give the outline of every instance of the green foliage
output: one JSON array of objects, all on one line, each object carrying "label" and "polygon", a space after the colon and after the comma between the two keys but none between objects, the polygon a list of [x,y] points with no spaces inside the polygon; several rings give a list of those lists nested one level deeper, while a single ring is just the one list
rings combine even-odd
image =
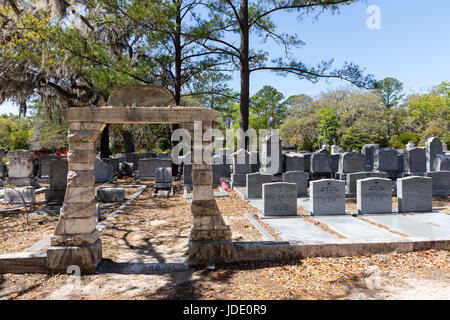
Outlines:
[{"label": "green foliage", "polygon": [[343,135],[341,139],[341,145],[344,150],[348,151],[357,150],[361,150],[365,144],[377,144],[382,147],[386,146],[386,142],[384,138],[378,135],[371,135],[370,132],[365,131],[363,128],[357,127],[350,127],[345,130]]},{"label": "green foliage", "polygon": [[171,146],[171,144],[170,140],[165,137],[164,137],[157,139],[155,146],[156,144],[156,148],[162,150],[170,150]]},{"label": "green foliage", "polygon": [[274,88],[270,86],[265,86],[251,97],[250,106],[251,110],[252,118],[250,122],[250,127],[258,131],[260,129],[266,129],[268,120],[272,117],[275,121],[275,124],[277,128],[280,126],[281,122],[285,119],[287,111],[287,107],[282,101],[284,98],[283,94]]},{"label": "green foliage", "polygon": [[333,144],[337,140],[338,136],[337,132],[340,125],[335,109],[332,107],[324,107],[319,110],[320,120],[318,126],[318,135],[319,133],[318,140],[319,144],[325,144],[323,143]]},{"label": "green foliage", "polygon": [[31,144],[32,124],[30,118],[20,118],[16,116],[10,115],[8,116],[4,115],[0,117],[0,149],[6,150],[29,149]]},{"label": "green foliage", "polygon": [[382,103],[386,109],[391,109],[399,104],[404,95],[402,94],[403,88],[403,84],[398,80],[394,78],[389,77],[379,81],[375,85],[375,90],[376,94],[380,97]]},{"label": "green foliage", "polygon": [[410,140],[414,145],[418,145],[422,137],[419,133],[411,132],[404,132],[403,134],[397,135],[392,136],[390,140],[389,141],[389,146],[393,148],[400,149],[405,149],[406,145]]},{"label": "green foliage", "polygon": [[444,141],[450,141],[450,81],[445,81],[428,93],[411,95],[408,99],[407,112],[411,122],[411,126],[416,130],[413,131],[421,133],[423,137],[422,142],[423,142],[430,137],[435,136]]}]

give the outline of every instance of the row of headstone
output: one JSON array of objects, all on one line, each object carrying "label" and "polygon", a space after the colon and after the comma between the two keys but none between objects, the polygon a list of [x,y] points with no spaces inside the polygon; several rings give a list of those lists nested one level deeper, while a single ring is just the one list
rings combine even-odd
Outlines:
[{"label": "row of headstone", "polygon": [[[357,181],[357,208],[359,214],[373,214],[392,213],[392,181],[387,178],[366,178]],[[324,179],[311,182],[311,213],[316,216],[327,215],[342,215],[346,214],[345,202],[345,182],[332,179]],[[432,212],[432,179],[428,177],[414,176],[398,179],[398,212],[402,213],[411,212]],[[264,216],[292,216],[297,215],[297,185],[294,183],[280,182],[282,183],[268,183],[262,184],[262,195],[264,203]]]},{"label": "row of headstone", "polygon": [[[254,199],[262,198],[263,194],[262,187],[265,184],[274,182],[274,176],[269,174],[254,173],[246,174],[246,197]],[[303,197],[307,196],[308,178],[308,174],[304,172],[300,171],[291,171],[282,173],[282,182],[296,184],[296,197]]]},{"label": "row of headstone", "polygon": [[240,149],[232,154],[233,170],[231,177],[231,184],[234,188],[234,186],[246,186],[246,175],[250,173],[254,173],[259,172],[260,166],[258,157],[258,153],[250,152],[244,149]]},{"label": "row of headstone", "polygon": [[[124,158],[125,158],[125,162],[129,163],[133,163],[134,172],[139,170],[139,160],[152,159],[159,159],[170,160],[171,158],[171,154],[169,153],[164,153],[158,154],[150,150],[151,151],[148,151],[144,154],[132,153],[127,153]],[[154,174],[151,175],[154,176]]]}]

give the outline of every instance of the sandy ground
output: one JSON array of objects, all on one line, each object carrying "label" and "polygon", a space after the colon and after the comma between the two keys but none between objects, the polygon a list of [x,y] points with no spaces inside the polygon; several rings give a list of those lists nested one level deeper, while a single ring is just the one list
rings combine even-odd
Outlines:
[{"label": "sandy ground", "polygon": [[[212,270],[203,268],[180,271],[142,271],[138,268],[130,274],[123,274],[107,271],[94,275],[78,277],[67,275],[38,275],[34,274],[20,275],[10,274],[0,275],[0,299],[315,299],[450,299],[450,251],[426,251],[404,254],[394,253],[383,255],[335,258],[310,258],[299,260],[281,261],[277,263],[248,263],[218,267]],[[103,243],[103,260],[100,270],[116,270],[113,266],[170,263],[180,264],[187,255],[188,239],[192,219],[189,202],[183,198],[181,189],[177,189],[175,198],[151,198],[151,186],[120,214],[110,221],[100,235]],[[44,235],[51,234],[58,216],[29,216],[31,223],[27,224],[24,216],[18,213],[16,217],[0,215],[0,225],[4,231],[0,236],[0,252],[18,251],[30,246]],[[232,190],[228,197],[216,199],[226,222],[233,229],[233,241],[261,241],[262,237],[244,216],[244,213],[256,211]]]},{"label": "sandy ground", "polygon": [[289,299],[450,299],[450,255],[448,251],[427,251],[414,253],[336,258],[318,258],[282,262],[278,264],[241,264],[213,270],[199,269],[176,272],[145,274],[99,274],[78,278],[67,275],[17,275],[9,274],[0,276],[0,299],[245,299],[268,299],[272,300]]}]

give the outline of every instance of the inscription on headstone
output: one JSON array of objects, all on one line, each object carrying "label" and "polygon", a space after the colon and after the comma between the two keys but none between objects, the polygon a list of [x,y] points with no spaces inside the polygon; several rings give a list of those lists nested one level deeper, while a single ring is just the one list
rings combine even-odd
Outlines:
[{"label": "inscription on headstone", "polygon": [[272,183],[263,184],[262,190],[263,194],[264,210],[264,216],[293,216],[297,215],[297,207],[296,184],[291,183],[278,182]]},{"label": "inscription on headstone", "polygon": [[310,182],[310,191],[312,202],[312,215],[340,215],[345,214],[345,182],[341,181],[334,180],[328,179],[321,180]]},{"label": "inscription on headstone", "polygon": [[392,182],[390,179],[380,178],[369,178],[367,179],[357,180],[357,208],[359,214],[392,213]]}]

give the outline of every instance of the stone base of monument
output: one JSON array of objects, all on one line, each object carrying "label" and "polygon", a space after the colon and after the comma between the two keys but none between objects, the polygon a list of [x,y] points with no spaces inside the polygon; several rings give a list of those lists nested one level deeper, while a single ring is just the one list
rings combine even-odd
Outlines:
[{"label": "stone base of monument", "polygon": [[64,201],[65,196],[66,188],[50,188],[45,190],[45,200],[48,202],[60,202]]},{"label": "stone base of monument", "polygon": [[18,252],[14,253],[0,254],[0,274],[7,273],[21,274],[30,273],[46,273],[46,253],[24,252]]},{"label": "stone base of monument", "polygon": [[94,274],[98,265],[102,258],[102,244],[100,238],[93,244],[85,246],[61,247],[52,246],[47,249],[46,269],[48,273],[67,273],[68,267],[72,266],[79,267],[82,274]]},{"label": "stone base of monument", "polygon": [[187,259],[187,263],[191,266],[201,265],[212,262],[217,263],[228,263],[233,261],[233,240],[203,241],[195,241],[189,240],[189,254]]},{"label": "stone base of monument", "polygon": [[97,190],[97,201],[102,202],[110,203],[111,202],[121,202],[125,200],[125,188],[121,187],[102,187]]},{"label": "stone base of monument", "polygon": [[4,193],[3,203],[6,204],[32,204],[36,203],[36,196],[35,189],[32,187],[22,187],[20,188],[6,188],[5,192]]}]

